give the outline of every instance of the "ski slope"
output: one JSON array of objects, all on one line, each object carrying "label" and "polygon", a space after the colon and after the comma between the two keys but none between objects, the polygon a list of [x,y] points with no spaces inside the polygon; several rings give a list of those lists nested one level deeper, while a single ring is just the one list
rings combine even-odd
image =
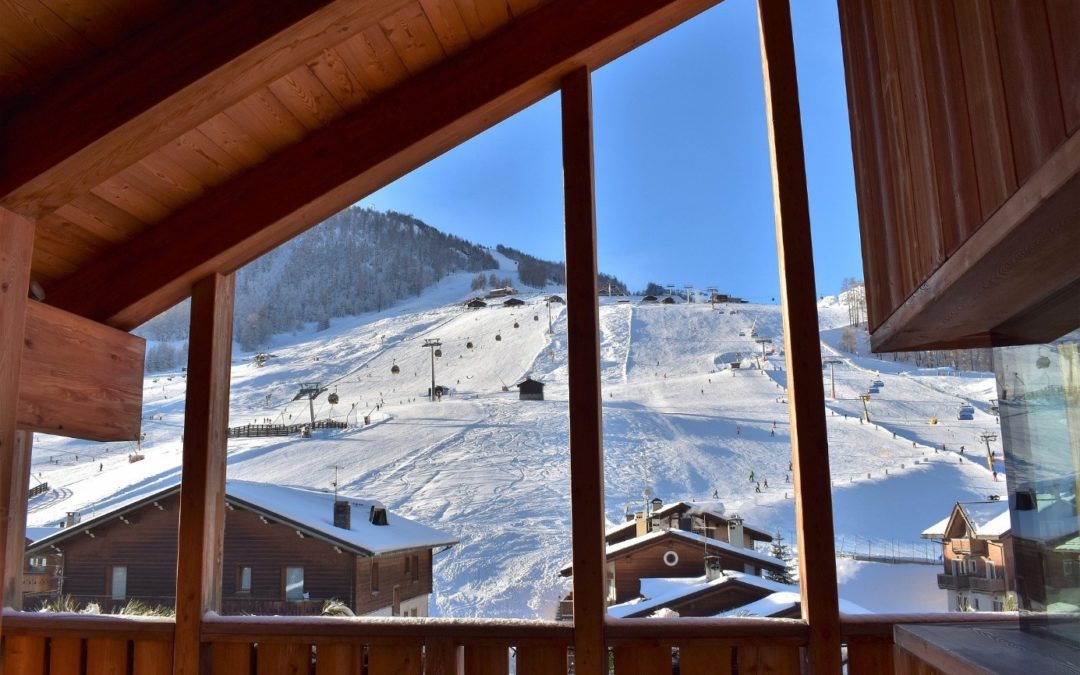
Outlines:
[{"label": "ski slope", "polygon": [[[331,407],[326,393],[314,401],[315,416],[349,421],[347,430],[316,432],[312,438],[230,439],[228,453],[229,478],[329,489],[335,475],[344,493],[384,502],[391,510],[459,537],[461,543],[435,557],[435,615],[550,618],[569,584],[557,572],[570,558],[566,320],[564,305],[543,302],[554,289],[523,291],[524,307],[464,309],[472,274],[457,274],[389,311],[333,321],[329,330],[277,336],[266,365],[257,367],[250,352],[233,354],[230,424],[307,421],[308,402],[292,400],[301,382],[319,382],[341,400]],[[781,316],[771,305],[642,305],[602,299],[600,315],[607,515],[610,524],[621,522],[625,511],[642,503],[646,489],[666,501],[715,498],[752,524],[791,538],[794,524]],[[980,458],[977,432],[997,429],[996,419],[979,408],[973,421],[954,420],[961,401],[985,402],[994,385],[989,375],[943,378],[865,357],[848,357],[829,346],[839,325],[835,308],[822,308],[823,353],[842,360],[836,368],[837,399],[827,398],[830,465],[838,547],[914,546],[922,530],[946,515],[954,502],[1004,492]],[[177,372],[147,375],[144,400],[144,460],[130,464],[133,443],[95,444],[37,434],[31,471],[52,488],[30,502],[30,526],[57,524],[68,510],[92,513],[178,481],[183,420],[184,374]],[[945,610],[943,595],[934,585],[934,566],[844,565],[852,601],[874,610]],[[545,402],[519,401],[514,385],[527,375],[546,383]],[[443,355],[435,360],[436,382],[451,390],[440,402],[428,401],[433,353],[423,342],[437,338]],[[886,384],[869,404],[871,423],[859,422],[863,403],[856,398],[873,378]],[[903,586],[915,573],[928,581],[926,592],[913,595]],[[774,340],[764,363],[755,335]],[[500,274],[514,274],[513,263],[502,257]],[[895,584],[881,582],[896,573]]]}]

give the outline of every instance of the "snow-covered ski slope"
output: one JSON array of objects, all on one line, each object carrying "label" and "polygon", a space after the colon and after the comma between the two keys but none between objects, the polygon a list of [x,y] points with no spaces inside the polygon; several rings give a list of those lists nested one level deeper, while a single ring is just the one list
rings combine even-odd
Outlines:
[{"label": "snow-covered ski slope", "polygon": [[[316,432],[312,438],[231,439],[229,443],[229,478],[329,489],[336,474],[342,492],[381,501],[394,511],[454,535],[461,543],[435,557],[437,615],[552,618],[558,599],[569,587],[556,571],[570,560],[566,319],[564,305],[548,306],[543,300],[558,289],[522,292],[524,307],[464,309],[472,274],[451,276],[415,299],[383,313],[335,320],[329,330],[278,336],[265,367],[256,366],[250,353],[234,354],[230,424],[306,421],[308,401],[291,401],[302,382],[319,382],[329,390],[315,401],[315,417],[372,423],[339,431]],[[666,501],[717,498],[750,523],[790,537],[794,524],[781,318],[776,305],[640,305],[601,300],[606,479],[604,488],[610,524],[621,522],[627,506],[641,505],[645,488]],[[984,465],[975,434],[998,427],[983,405],[993,383],[989,376],[942,378],[864,357],[849,358],[833,349],[838,307],[823,307],[824,352],[841,360],[836,370],[838,400],[827,399],[837,546],[877,552],[883,546],[918,546],[920,531],[946,515],[953,502],[1004,492]],[[130,464],[131,443],[93,444],[39,435],[35,440],[33,473],[52,488],[30,502],[30,526],[54,524],[68,511],[94,512],[178,481],[185,379],[179,372],[148,375],[145,388],[143,460]],[[872,566],[873,593],[851,587],[867,609],[946,609],[934,584],[935,567],[919,566],[918,575],[929,587],[925,604],[911,606],[910,570],[893,586],[881,583],[893,566],[862,563],[845,565],[845,584]],[[514,385],[527,375],[546,383],[545,402],[519,401]],[[431,351],[422,344],[439,339],[442,356],[435,359],[436,382],[453,390],[440,402],[430,403]],[[863,403],[855,398],[875,378],[885,383],[869,404],[872,423],[859,423]],[[968,399],[977,405],[974,421],[955,420],[956,406]],[[753,334],[774,340],[762,370],[754,367],[762,352]],[[504,259],[501,274],[513,273],[513,263]],[[340,402],[331,408],[327,394],[337,392]]]}]

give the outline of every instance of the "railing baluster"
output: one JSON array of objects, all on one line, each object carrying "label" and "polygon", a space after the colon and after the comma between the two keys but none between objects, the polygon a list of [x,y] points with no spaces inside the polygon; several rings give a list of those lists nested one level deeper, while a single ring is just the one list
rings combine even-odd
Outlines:
[{"label": "railing baluster", "polygon": [[5,646],[4,665],[7,672],[31,675],[42,675],[45,671],[45,639],[41,637],[9,636],[5,638]]},{"label": "railing baluster", "polygon": [[247,643],[218,642],[211,645],[211,672],[215,675],[248,675],[252,672],[253,646]]},{"label": "railing baluster", "polygon": [[133,672],[137,675],[171,675],[172,671],[173,644],[172,640],[166,641],[137,640],[134,644],[133,659]]},{"label": "railing baluster", "polygon": [[670,674],[672,670],[672,650],[669,645],[658,643],[638,643],[636,644],[620,644],[615,647],[615,674],[620,675],[655,675]]},{"label": "railing baluster", "polygon": [[425,675],[458,675],[458,660],[459,648],[451,638],[428,638],[424,646],[424,669]]},{"label": "railing baluster", "polygon": [[729,644],[710,640],[696,640],[679,645],[679,651],[680,671],[681,675],[732,675],[732,649]]},{"label": "railing baluster", "polygon": [[798,675],[801,671],[801,663],[799,647],[786,645],[768,646],[754,645],[756,646],[740,646],[737,650],[738,671],[740,675]]},{"label": "railing baluster", "polygon": [[[87,640],[86,663],[86,675],[126,675],[128,662],[128,643],[127,639],[111,638],[92,638]],[[52,670],[49,672],[66,672]]]},{"label": "railing baluster", "polygon": [[394,642],[381,642],[370,644],[368,648],[368,675],[421,675],[422,643],[415,641],[402,640]]},{"label": "railing baluster", "polygon": [[505,646],[473,645],[465,645],[464,650],[464,668],[466,675],[507,675],[509,668],[509,649]]},{"label": "railing baluster", "polygon": [[321,643],[315,645],[316,675],[358,675],[361,671],[360,649],[355,645],[347,643]]},{"label": "railing baluster", "polygon": [[566,645],[545,645],[543,646],[522,646],[517,648],[516,665],[517,675],[565,675],[568,671],[568,657]]},{"label": "railing baluster", "polygon": [[257,675],[309,675],[311,662],[311,646],[307,644],[260,643],[257,648],[256,655],[256,669]]},{"label": "railing baluster", "polygon": [[892,637],[884,638],[849,638],[847,642],[848,650],[848,667],[847,671],[849,675],[894,675],[894,653]]}]

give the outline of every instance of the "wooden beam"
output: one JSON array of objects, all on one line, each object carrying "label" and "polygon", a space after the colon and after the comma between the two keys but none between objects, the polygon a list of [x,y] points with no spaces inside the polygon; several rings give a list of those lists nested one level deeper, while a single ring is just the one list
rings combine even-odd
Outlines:
[{"label": "wooden beam", "polygon": [[[30,275],[34,228],[31,222],[0,207],[0,541],[8,546],[8,533],[19,520],[25,522],[26,512],[25,501],[16,503],[13,485],[20,468],[19,452],[27,449],[24,444],[17,444],[17,414],[25,316]],[[7,555],[0,555],[0,579],[8,579]],[[4,598],[0,598],[0,606],[4,605]]]},{"label": "wooden beam", "polygon": [[[1075,261],[1080,245],[1080,131],[1074,132],[1025,183],[1015,192],[911,296],[870,335],[873,351],[891,351],[988,346],[999,327],[1009,336],[1008,344],[1048,342],[1060,336],[1057,323],[1044,321],[1032,309],[1055,298],[1060,305],[1063,293],[1073,293],[1063,301],[1075,308],[1080,300],[1080,270]],[[1075,311],[1064,318],[1075,327],[1080,320]]]},{"label": "wooden beam", "polygon": [[[22,610],[23,594],[23,570],[25,561],[26,541],[26,512],[29,490],[30,470],[33,434],[27,431],[19,431],[16,436],[15,456],[9,472],[10,485],[8,513],[13,513],[6,526],[3,571],[3,606],[18,610]],[[18,517],[13,514],[22,513],[22,517]]]},{"label": "wooden beam", "polygon": [[143,395],[145,339],[37,302],[29,302],[27,306],[18,409],[18,428],[57,435],[101,441],[135,440],[140,434]]},{"label": "wooden beam", "polygon": [[551,0],[472,48],[428,70],[222,186],[86,268],[48,287],[50,302],[69,311],[125,329],[136,326],[186,297],[194,280],[213,272],[229,273],[396,178],[558,89],[562,77],[582,64],[594,68],[713,5],[719,0]]},{"label": "wooden beam", "polygon": [[192,296],[179,522],[176,594],[176,625],[173,668],[174,675],[196,675],[201,672],[200,647],[202,618],[207,611],[220,609],[225,500],[226,454],[232,339],[232,326],[235,277],[214,274],[197,283]]},{"label": "wooden beam", "polygon": [[42,90],[42,94],[9,111],[0,133],[0,204],[36,220],[69,202],[259,88],[301,66],[324,49],[356,34],[409,0],[378,3],[343,0],[232,0],[226,3],[200,1],[181,3],[173,11],[96,59]]},{"label": "wooden beam", "polygon": [[570,73],[562,81],[562,126],[564,179],[570,421],[569,425],[573,566],[574,637],[575,671],[587,675],[600,675],[609,671],[604,631],[607,586],[606,578],[605,514],[599,340],[600,333],[598,301],[590,72],[583,67]]},{"label": "wooden beam", "polygon": [[773,182],[774,213],[780,273],[781,300],[789,396],[789,409],[799,558],[802,616],[809,626],[808,665],[810,673],[841,673],[840,630],[831,501],[831,485],[823,389],[821,385],[821,356],[807,188],[790,11],[788,0],[759,0],[758,6],[768,134]]}]

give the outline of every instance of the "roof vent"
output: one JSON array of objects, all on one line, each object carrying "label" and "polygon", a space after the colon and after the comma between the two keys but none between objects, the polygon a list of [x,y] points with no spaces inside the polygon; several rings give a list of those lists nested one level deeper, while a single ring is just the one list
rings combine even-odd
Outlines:
[{"label": "roof vent", "polygon": [[351,529],[351,507],[348,501],[340,500],[335,500],[334,505],[334,526],[346,530]]},{"label": "roof vent", "polygon": [[70,511],[72,512],[67,512],[65,522],[65,527],[70,527],[77,524],[81,521],[81,514],[77,511]]},{"label": "roof vent", "polygon": [[372,505],[370,509],[369,520],[373,525],[382,526],[388,525],[387,512],[384,506]]}]

